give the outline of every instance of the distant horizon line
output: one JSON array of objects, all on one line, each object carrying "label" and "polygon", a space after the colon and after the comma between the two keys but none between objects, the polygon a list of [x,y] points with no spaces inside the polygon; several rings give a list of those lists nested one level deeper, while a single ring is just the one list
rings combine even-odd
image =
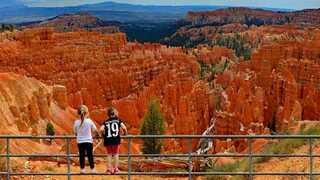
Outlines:
[{"label": "distant horizon line", "polygon": [[[193,4],[177,5],[172,5],[166,4],[168,5],[160,4],[153,5],[145,4],[133,3],[129,3],[110,1],[106,1],[104,2],[88,3],[76,5],[58,6],[43,6],[31,5],[25,4],[25,6],[32,8],[60,8],[77,7],[81,6],[92,5],[108,3],[120,4],[138,6],[153,6],[158,7],[156,6],[163,7],[201,7],[205,6],[210,7],[219,7],[223,8],[234,7],[241,7],[255,9],[267,9],[272,10],[270,9],[279,10],[296,11],[301,10],[306,10],[304,9],[283,8],[271,7],[251,6],[242,6],[224,5],[219,5],[203,4],[199,4],[191,5]],[[308,9],[320,9],[318,8],[305,8]]]}]

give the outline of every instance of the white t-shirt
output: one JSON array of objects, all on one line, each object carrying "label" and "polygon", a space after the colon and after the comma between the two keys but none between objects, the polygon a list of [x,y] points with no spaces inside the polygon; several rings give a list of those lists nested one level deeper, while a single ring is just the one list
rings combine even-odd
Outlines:
[{"label": "white t-shirt", "polygon": [[74,132],[77,136],[77,143],[92,143],[93,141],[92,135],[92,131],[97,131],[97,129],[94,123],[91,119],[87,118],[85,118],[83,123],[81,127],[80,128],[81,120],[77,120],[75,121],[73,130]]}]

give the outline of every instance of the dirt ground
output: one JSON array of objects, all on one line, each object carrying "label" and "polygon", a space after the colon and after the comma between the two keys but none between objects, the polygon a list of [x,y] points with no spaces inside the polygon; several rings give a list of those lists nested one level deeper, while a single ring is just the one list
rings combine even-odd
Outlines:
[{"label": "dirt ground", "polygon": [[[46,173],[66,173],[67,171],[67,165],[63,164],[59,167],[58,167],[56,162],[38,161],[29,161],[27,165],[26,162],[15,162],[14,167],[15,167],[14,172],[23,172]],[[80,176],[72,176],[72,180],[124,180],[128,179],[127,176],[111,175],[105,175],[101,176],[96,175],[94,176],[90,175],[86,176],[82,175]],[[67,177],[59,176],[23,176],[21,177],[13,177],[10,179],[17,180],[67,180]],[[131,179],[134,180],[160,180],[164,179],[169,180],[186,180],[189,178],[185,177],[170,177],[166,176],[166,177],[161,176],[157,177],[153,176],[132,176]],[[106,169],[106,167],[105,162],[101,162],[96,164],[96,169],[97,173],[104,173]],[[79,171],[79,166],[72,166],[71,168],[71,172],[74,173],[78,173]],[[86,171],[88,174],[90,170],[88,166],[86,166]],[[199,180],[204,178],[196,178],[199,179]]]}]

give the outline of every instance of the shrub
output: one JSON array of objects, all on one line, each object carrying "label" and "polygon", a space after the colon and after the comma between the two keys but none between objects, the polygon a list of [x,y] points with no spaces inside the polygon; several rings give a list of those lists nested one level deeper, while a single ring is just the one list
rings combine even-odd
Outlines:
[{"label": "shrub", "polygon": [[[141,128],[141,135],[162,135],[164,132],[164,127],[163,123],[164,119],[162,114],[160,111],[160,105],[159,101],[155,100],[151,100],[149,104],[147,113],[145,114]],[[162,147],[162,143],[160,139],[152,138],[148,138],[143,140],[143,146],[142,150],[144,154],[159,154],[161,151]]]},{"label": "shrub", "polygon": [[203,61],[198,61],[198,62],[200,66],[199,79],[202,80],[204,79],[206,74],[207,68],[205,64],[206,63],[201,62]]},{"label": "shrub", "polygon": [[1,24],[0,27],[0,32],[11,31],[11,32],[15,29],[14,25],[10,24]]},{"label": "shrub", "polygon": [[53,124],[50,122],[47,123],[46,131],[47,135],[54,136],[55,134],[55,130]]},{"label": "shrub", "polygon": [[240,34],[236,34],[235,36],[221,36],[216,39],[213,43],[213,45],[217,45],[226,47],[235,51],[236,56],[240,57],[243,56],[245,60],[249,60],[251,57],[251,47],[250,49],[247,40],[245,36],[241,36]]}]

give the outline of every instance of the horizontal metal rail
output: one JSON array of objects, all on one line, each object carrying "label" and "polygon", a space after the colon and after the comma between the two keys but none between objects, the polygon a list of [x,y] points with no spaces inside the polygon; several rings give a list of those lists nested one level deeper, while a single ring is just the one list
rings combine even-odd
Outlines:
[{"label": "horizontal metal rail", "polygon": [[[313,157],[320,158],[320,154],[318,155],[311,155],[311,156],[307,154],[251,154],[253,155],[245,154],[190,154],[192,155],[184,154],[132,154],[131,157],[135,157],[146,158],[144,157],[151,158],[158,158],[156,157],[163,158],[172,158],[176,157],[179,158],[198,157],[202,157],[206,158],[213,157],[253,157],[257,158],[258,157],[276,157],[283,158],[281,157],[296,158],[298,157],[302,158],[306,158]],[[30,158],[34,158],[41,157],[46,158],[44,157],[61,158],[65,158],[69,157],[74,158],[80,156],[77,154],[70,154],[70,156],[69,156],[62,154],[51,154],[53,155],[47,154],[10,154],[9,157]],[[108,156],[105,154],[97,154],[93,156],[96,157],[101,157],[105,158]],[[119,157],[128,157],[128,155],[122,154],[120,154]],[[7,157],[7,155],[5,154],[0,154],[0,158],[3,157]]]},{"label": "horizontal metal rail", "polygon": [[[245,172],[190,172],[192,173],[186,172],[131,172],[132,177],[133,176],[184,176],[188,176],[189,174],[198,176],[201,175],[221,175],[225,176],[229,175],[236,176],[246,176],[250,175],[259,176],[308,176],[310,172],[251,172],[253,173]],[[64,173],[11,173],[10,172],[11,176],[65,176],[68,174]],[[109,176],[109,174],[105,173],[94,173],[92,174],[88,173],[84,174],[76,173],[71,173],[68,175],[73,176],[89,176],[87,175],[94,176]],[[113,175],[121,176],[128,175],[128,173],[126,172],[121,172]],[[314,171],[313,176],[319,176],[320,172],[315,172]],[[0,173],[0,175],[5,175],[8,173]]]},{"label": "horizontal metal rail", "polygon": [[[190,180],[194,176],[216,175],[227,176],[225,175],[238,176],[246,176],[251,179],[255,176],[308,176],[310,180],[315,176],[319,176],[320,172],[313,172],[314,158],[319,158],[320,154],[313,154],[313,140],[320,139],[320,135],[208,135],[204,136],[200,135],[130,135],[122,137],[128,141],[128,154],[121,154],[120,157],[127,157],[128,171],[119,173],[116,175],[127,175],[129,180],[135,175],[144,176],[188,176]],[[0,158],[6,158],[6,172],[0,172],[0,177],[3,176],[8,180],[13,176],[66,176],[70,179],[75,176],[84,176],[88,175],[97,176],[104,176],[109,174],[104,173],[86,174],[82,174],[71,172],[71,158],[76,158],[79,154],[72,154],[70,151],[71,140],[75,140],[76,136],[28,136],[6,135],[0,135],[0,140],[6,140],[6,154],[0,154]],[[150,139],[148,138],[165,139],[186,139],[189,147],[189,152],[185,154],[181,153],[179,154],[131,154],[131,145],[133,140],[138,139]],[[10,158],[62,158],[67,165],[67,173],[28,173],[12,172],[10,165]],[[267,139],[271,140],[284,139],[305,139],[309,145],[309,149],[307,153],[303,154],[271,154],[257,153],[255,155],[252,151],[252,146],[255,139]],[[18,141],[24,139],[47,139],[54,140],[56,139],[65,140],[67,146],[65,154],[15,154],[10,152],[10,142],[13,140]],[[192,172],[193,158],[216,158],[219,157],[225,157],[248,158],[248,165],[249,169],[248,172]],[[260,157],[296,158],[309,158],[309,172],[255,172],[253,166],[253,158],[257,158]],[[192,140],[196,140],[205,139],[211,140],[220,139],[224,140],[231,139],[243,139],[247,140],[248,146],[248,153],[228,153],[206,154],[197,154],[192,152]],[[147,158],[186,158],[188,167],[185,172],[132,172],[132,158]],[[106,157],[106,154],[96,154],[95,157]]]},{"label": "horizontal metal rail", "polygon": [[[128,136],[123,136],[120,138],[125,139],[144,139],[148,138],[165,139],[306,139],[306,140],[310,138],[315,139],[320,139],[320,135],[126,135]],[[13,139],[74,139],[77,137],[73,136],[42,136],[20,135],[0,135],[0,139],[8,139],[6,138]]]}]

